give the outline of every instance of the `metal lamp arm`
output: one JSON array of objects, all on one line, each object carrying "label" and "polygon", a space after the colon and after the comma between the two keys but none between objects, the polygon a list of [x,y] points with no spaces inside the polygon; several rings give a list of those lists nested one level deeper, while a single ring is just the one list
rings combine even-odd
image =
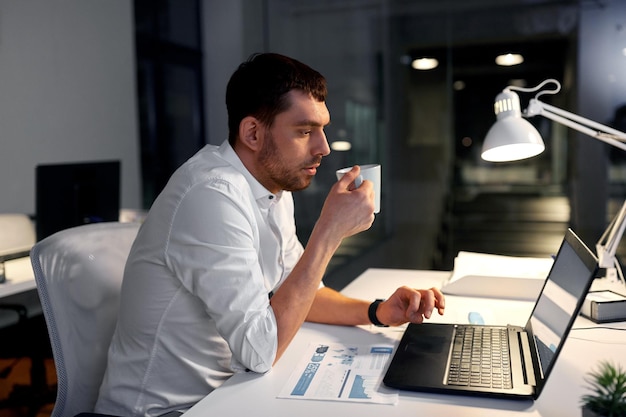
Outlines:
[{"label": "metal lamp arm", "polygon": [[625,201],[619,212],[605,231],[599,240],[596,246],[596,250],[599,260],[599,266],[603,268],[610,268],[614,267],[615,255],[619,243],[626,228],[626,203]]},{"label": "metal lamp arm", "polygon": [[524,117],[532,117],[538,115],[545,117],[611,145],[626,151],[626,143],[621,141],[626,141],[626,133],[620,131],[593,121],[556,107],[542,102],[536,99],[531,99],[528,107],[524,113]]},{"label": "metal lamp arm", "polygon": [[[524,117],[531,117],[540,115],[578,131],[608,144],[626,151],[626,133],[620,131],[577,115],[540,101],[535,98],[530,100],[529,105],[524,113]],[[626,228],[626,200],[620,211],[605,231],[596,246],[596,250],[599,261],[600,268],[615,268],[616,261],[615,254],[619,243]]]}]

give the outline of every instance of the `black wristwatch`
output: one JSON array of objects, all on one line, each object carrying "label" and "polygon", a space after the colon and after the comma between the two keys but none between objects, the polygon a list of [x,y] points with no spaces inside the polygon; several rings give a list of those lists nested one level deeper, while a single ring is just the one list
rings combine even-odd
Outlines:
[{"label": "black wristwatch", "polygon": [[378,327],[388,327],[390,326],[384,324],[379,321],[376,314],[379,304],[386,300],[383,299],[376,299],[375,301],[371,303],[368,309],[368,316],[371,323]]}]

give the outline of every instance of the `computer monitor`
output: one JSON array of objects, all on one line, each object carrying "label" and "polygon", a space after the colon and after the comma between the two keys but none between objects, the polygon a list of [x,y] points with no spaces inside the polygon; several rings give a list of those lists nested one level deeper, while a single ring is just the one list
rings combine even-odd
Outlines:
[{"label": "computer monitor", "polygon": [[120,207],[120,177],[121,165],[119,160],[74,163],[46,164],[36,166],[36,225],[37,239],[40,240],[58,231],[83,224],[118,220]]}]

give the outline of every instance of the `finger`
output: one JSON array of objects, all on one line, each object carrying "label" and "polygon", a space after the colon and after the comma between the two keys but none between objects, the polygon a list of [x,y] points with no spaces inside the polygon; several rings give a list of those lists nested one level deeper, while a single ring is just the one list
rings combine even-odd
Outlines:
[{"label": "finger", "polygon": [[349,191],[353,191],[357,189],[366,181],[368,181],[369,180],[364,180],[362,176],[361,175],[357,175],[352,183],[349,184],[348,189]]},{"label": "finger", "polygon": [[411,320],[409,321],[412,323],[418,324],[422,324],[424,321],[424,316],[421,314],[417,313],[413,315]]},{"label": "finger", "polygon": [[363,177],[360,175],[359,175],[355,178],[354,182],[354,186],[355,188],[359,188],[363,182]]},{"label": "finger", "polygon": [[415,323],[419,323],[423,322],[423,312],[421,309],[422,298],[422,294],[418,291],[413,291],[410,297],[409,302],[406,308],[406,315],[408,320]]},{"label": "finger", "polygon": [[351,170],[345,173],[339,181],[340,187],[342,189],[350,189],[350,188],[354,189],[354,180],[359,176],[360,172],[360,166],[354,165]]},{"label": "finger", "polygon": [[440,315],[444,315],[445,305],[445,297],[441,291],[440,289],[434,287],[430,289],[433,291],[436,300],[436,304],[435,305],[437,308]]},{"label": "finger", "polygon": [[428,319],[431,317],[433,309],[435,308],[435,293],[431,290],[422,290],[421,306],[421,310],[424,316]]}]

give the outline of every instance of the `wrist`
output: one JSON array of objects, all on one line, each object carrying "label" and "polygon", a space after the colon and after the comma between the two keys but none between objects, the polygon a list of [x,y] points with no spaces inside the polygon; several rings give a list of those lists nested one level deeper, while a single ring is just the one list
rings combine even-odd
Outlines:
[{"label": "wrist", "polygon": [[340,246],[343,239],[336,233],[332,224],[327,224],[320,218],[315,224],[308,240],[307,247],[312,244],[324,250],[331,251],[332,255]]},{"label": "wrist", "polygon": [[377,316],[377,312],[379,305],[385,300],[381,299],[376,299],[375,301],[371,303],[368,309],[368,315],[370,322],[374,325],[378,327],[388,327],[388,325],[386,325],[381,322],[380,321]]}]

